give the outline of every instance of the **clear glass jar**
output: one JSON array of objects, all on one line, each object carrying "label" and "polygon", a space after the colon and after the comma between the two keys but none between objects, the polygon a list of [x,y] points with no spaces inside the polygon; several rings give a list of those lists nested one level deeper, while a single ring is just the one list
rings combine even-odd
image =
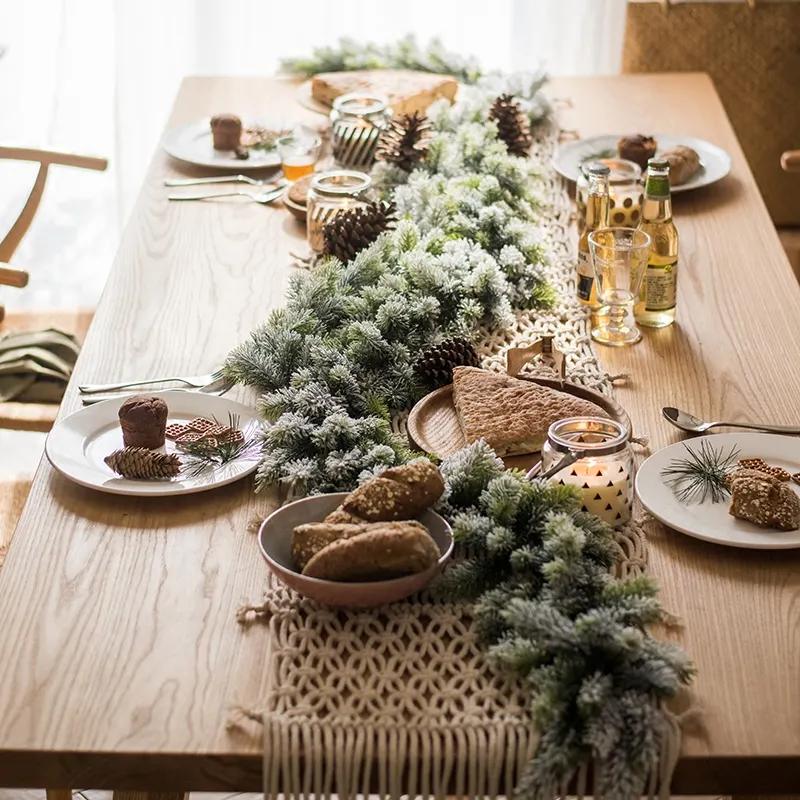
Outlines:
[{"label": "clear glass jar", "polygon": [[330,116],[332,131],[333,153],[338,164],[347,169],[368,169],[374,161],[377,142],[381,132],[392,118],[392,111],[384,97],[351,93],[340,96],[334,100]]},{"label": "clear glass jar", "polygon": [[324,225],[340,213],[352,208],[365,206],[370,200],[371,177],[363,172],[343,170],[335,170],[315,174],[307,194],[307,239],[312,251],[318,254],[322,252],[324,244],[323,229]]},{"label": "clear glass jar", "polygon": [[631,518],[634,489],[634,465],[627,427],[613,420],[597,417],[575,417],[558,421],[550,426],[547,439],[542,450],[542,471],[546,471],[568,456],[577,454],[578,458],[550,478],[561,484],[578,486],[581,492],[582,509],[596,515],[613,527],[619,527]]},{"label": "clear glass jar", "polygon": [[577,223],[579,236],[585,228],[586,206],[589,190],[588,169],[592,164],[599,163],[609,167],[609,227],[637,227],[640,219],[643,200],[643,193],[641,168],[633,162],[617,158],[606,158],[585,162],[582,167],[576,186]]}]

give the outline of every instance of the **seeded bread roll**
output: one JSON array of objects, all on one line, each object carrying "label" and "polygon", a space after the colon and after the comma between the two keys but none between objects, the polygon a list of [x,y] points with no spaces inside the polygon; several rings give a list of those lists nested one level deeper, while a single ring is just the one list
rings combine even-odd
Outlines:
[{"label": "seeded bread roll", "polygon": [[213,141],[213,146],[215,150],[226,151],[233,151],[239,148],[242,129],[242,124],[241,120],[238,116],[231,114],[220,114],[211,118],[210,123]]},{"label": "seeded bread roll", "polygon": [[430,507],[440,498],[444,491],[444,482],[438,468],[430,462],[422,460],[403,466],[390,468],[358,488],[345,499],[341,507],[344,511],[366,521],[372,522],[411,519]]},{"label": "seeded bread roll", "polygon": [[123,402],[118,411],[119,419],[123,434],[123,439],[125,447],[141,447],[151,449],[156,449],[164,445],[168,408],[164,400],[156,396],[138,395],[129,398]]},{"label": "seeded bread roll", "polygon": [[341,505],[325,517],[325,522],[341,524],[359,524],[364,523],[364,520],[344,510]]},{"label": "seeded bread roll", "polygon": [[364,532],[369,528],[368,524],[363,522],[359,524],[338,524],[325,521],[317,523],[309,523],[297,526],[293,531],[291,543],[291,552],[293,560],[299,569],[303,570],[308,562],[322,549],[338,539],[351,537]]},{"label": "seeded bread roll", "polygon": [[738,469],[727,478],[731,493],[729,512],[732,516],[752,522],[757,525],[780,530],[796,530],[800,525],[800,500],[790,485],[772,476],[759,471],[748,469]]},{"label": "seeded bread roll", "polygon": [[440,557],[439,549],[425,527],[416,521],[376,523],[367,526],[365,531],[350,537],[337,539],[320,550],[310,559],[303,570],[305,576],[331,581],[360,582],[387,580],[421,572],[435,565]]}]

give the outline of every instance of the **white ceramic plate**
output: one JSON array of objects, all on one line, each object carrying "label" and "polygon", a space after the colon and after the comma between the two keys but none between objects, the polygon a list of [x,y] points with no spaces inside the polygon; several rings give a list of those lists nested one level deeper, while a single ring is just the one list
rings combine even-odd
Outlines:
[{"label": "white ceramic plate", "polygon": [[[656,453],[647,459],[638,471],[635,483],[637,493],[644,506],[652,515],[671,528],[696,538],[728,546],[755,549],[788,549],[800,547],[800,530],[784,532],[762,528],[728,515],[728,501],[714,504],[707,500],[701,504],[681,504],[659,474],[672,461],[686,455],[685,446],[697,451],[702,439],[696,438],[674,444]],[[800,471],[800,439],[786,436],[756,433],[707,435],[706,440],[717,449],[722,448],[726,454],[732,446],[738,448],[740,457],[761,457],[771,465],[780,466],[793,474]],[[800,486],[790,481],[791,488],[800,495]]]},{"label": "white ceramic plate", "polygon": [[[214,149],[209,117],[169,131],[164,138],[162,145],[165,151],[173,158],[199,166],[240,171],[279,166],[280,159],[276,150],[261,150],[251,149],[249,158],[245,160],[237,159],[232,151],[218,151]],[[274,118],[247,118],[242,120],[244,127],[259,126],[272,130],[292,130],[293,124],[285,120]]]},{"label": "white ceramic plate", "polygon": [[[704,140],[686,136],[676,136],[664,134],[652,134],[658,143],[658,153],[668,150],[678,145],[684,145],[692,148],[698,153],[701,163],[700,170],[686,183],[670,187],[673,194],[691,190],[717,182],[727,175],[731,168],[731,159],[726,151]],[[617,134],[597,136],[566,143],[561,146],[554,159],[553,164],[555,168],[561,175],[569,180],[576,181],[585,162],[601,157],[617,157],[617,143],[621,136]]]},{"label": "white ceramic plate", "polygon": [[[131,480],[120,478],[104,462],[104,458],[124,445],[117,410],[125,398],[121,397],[85,407],[60,421],[48,435],[45,450],[48,459],[54,468],[70,480],[87,487],[114,494],[156,496],[183,494],[204,491],[231,483],[253,472],[259,461],[258,453],[250,454],[205,472],[197,477],[179,476],[171,480],[159,481]],[[168,423],[187,422],[196,417],[216,418],[221,424],[227,424],[230,414],[238,415],[238,427],[248,433],[253,432],[259,424],[255,410],[227,398],[192,392],[170,391],[151,393],[163,398],[169,406]],[[168,439],[165,448],[167,452],[180,452]]]},{"label": "white ceramic plate", "polygon": [[328,117],[332,108],[324,104],[314,98],[312,94],[312,79],[308,79],[298,86],[295,95],[298,102],[305,108],[311,111]]}]

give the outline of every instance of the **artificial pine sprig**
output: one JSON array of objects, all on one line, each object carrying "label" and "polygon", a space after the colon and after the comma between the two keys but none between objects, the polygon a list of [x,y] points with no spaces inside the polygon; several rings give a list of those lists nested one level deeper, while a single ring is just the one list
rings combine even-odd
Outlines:
[{"label": "artificial pine sprig", "polygon": [[[205,439],[195,442],[182,443],[181,448],[185,454],[182,462],[182,471],[186,477],[193,479],[199,477],[204,473],[243,458],[249,458],[257,456],[261,450],[261,446],[256,425],[251,423],[243,432],[243,438],[237,440],[233,437],[217,438],[212,441]],[[233,430],[239,430],[239,415],[228,413],[228,426]]]},{"label": "artificial pine sprig", "polygon": [[698,448],[694,449],[683,443],[688,456],[672,460],[668,466],[661,471],[661,476],[680,501],[687,504],[695,502],[703,503],[709,497],[712,503],[717,503],[726,499],[731,493],[726,479],[735,466],[740,451],[734,445],[726,454],[722,448],[717,449],[703,438]]}]

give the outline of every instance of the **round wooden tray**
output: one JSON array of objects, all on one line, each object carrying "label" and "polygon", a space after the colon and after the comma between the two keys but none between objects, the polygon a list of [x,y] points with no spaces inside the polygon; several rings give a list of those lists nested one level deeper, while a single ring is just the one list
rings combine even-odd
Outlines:
[{"label": "round wooden tray", "polygon": [[[422,398],[411,410],[407,423],[408,436],[412,446],[424,452],[433,454],[443,459],[466,447],[467,443],[459,423],[452,397],[452,383],[436,390]],[[612,419],[624,425],[631,432],[631,421],[626,411],[614,400],[594,390],[554,379],[517,376],[522,380],[527,380],[593,402],[605,410]],[[538,453],[506,457],[503,460],[507,467],[527,470],[539,460]]]},{"label": "round wooden tray", "polygon": [[289,196],[289,189],[292,187],[287,187],[282,196],[282,201],[289,212],[296,218],[304,223],[306,222],[306,205],[301,205],[293,201]]}]

